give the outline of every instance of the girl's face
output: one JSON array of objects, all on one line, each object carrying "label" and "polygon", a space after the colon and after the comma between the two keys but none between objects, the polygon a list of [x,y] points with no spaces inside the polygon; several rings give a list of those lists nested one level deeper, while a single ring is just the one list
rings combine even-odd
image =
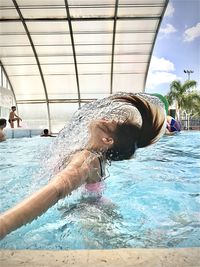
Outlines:
[{"label": "girl's face", "polygon": [[113,144],[113,140],[112,135],[115,130],[117,126],[117,122],[113,120],[101,119],[99,119],[91,122],[89,128],[90,135],[89,144],[94,148],[99,149],[107,148],[110,147],[108,146]]}]

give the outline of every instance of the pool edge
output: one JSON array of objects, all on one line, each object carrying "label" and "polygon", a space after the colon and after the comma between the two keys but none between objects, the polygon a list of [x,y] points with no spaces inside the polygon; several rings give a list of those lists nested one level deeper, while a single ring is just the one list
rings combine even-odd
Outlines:
[{"label": "pool edge", "polygon": [[35,267],[46,266],[51,267],[56,266],[91,267],[129,267],[137,266],[144,267],[198,267],[200,259],[200,248],[197,247],[193,248],[182,248],[152,249],[123,249],[101,250],[0,250],[0,267],[19,267]]}]

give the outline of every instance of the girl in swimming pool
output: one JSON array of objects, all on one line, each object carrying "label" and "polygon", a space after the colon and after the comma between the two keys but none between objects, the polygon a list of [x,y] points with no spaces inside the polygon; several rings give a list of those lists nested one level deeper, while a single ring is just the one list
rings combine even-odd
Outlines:
[{"label": "girl in swimming pool", "polygon": [[[115,111],[115,115],[120,114],[127,114],[124,118],[113,118],[109,112],[102,118],[91,121],[89,125],[89,139],[86,145],[68,157],[65,168],[58,173],[47,185],[37,192],[0,216],[0,237],[2,238],[10,232],[31,221],[43,213],[60,199],[65,197],[78,187],[85,183],[90,184],[100,182],[104,175],[104,167],[106,161],[117,161],[131,158],[134,154],[137,148],[141,148],[149,145],[157,141],[165,131],[166,126],[165,123],[166,114],[165,109],[165,103],[162,102],[162,98],[145,94],[120,93],[107,98]],[[81,110],[78,114],[78,121],[82,121]],[[90,108],[94,104],[90,104]],[[74,118],[77,119],[77,114]]]}]

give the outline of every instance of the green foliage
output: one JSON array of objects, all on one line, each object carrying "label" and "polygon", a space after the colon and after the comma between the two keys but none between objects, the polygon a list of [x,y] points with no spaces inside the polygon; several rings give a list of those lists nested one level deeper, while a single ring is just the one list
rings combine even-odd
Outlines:
[{"label": "green foliage", "polygon": [[193,80],[188,80],[183,83],[183,85],[180,81],[176,80],[171,83],[170,87],[170,91],[166,97],[169,103],[170,106],[174,102],[176,102],[178,110],[178,112],[183,110],[190,114],[194,117],[200,117],[200,92],[193,88],[195,88],[197,84],[197,82]]},{"label": "green foliage", "polygon": [[185,111],[189,114],[191,114],[191,117],[195,118],[199,118],[200,116],[200,93],[198,92],[194,92],[194,91],[188,94],[189,95],[184,96],[184,107]]},{"label": "green foliage", "polygon": [[188,80],[182,84],[180,81],[176,80],[172,82],[170,86],[170,91],[167,97],[170,103],[173,103],[171,102],[176,101],[179,109],[181,109],[184,105],[184,96],[186,96],[191,88],[194,88],[197,84],[197,82],[193,80]]}]

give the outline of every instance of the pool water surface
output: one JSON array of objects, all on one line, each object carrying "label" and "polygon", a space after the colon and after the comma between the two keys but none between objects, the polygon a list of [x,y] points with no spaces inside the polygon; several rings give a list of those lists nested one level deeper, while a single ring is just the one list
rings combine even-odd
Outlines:
[{"label": "pool water surface", "polygon": [[[109,175],[102,187],[102,192],[89,194],[83,186],[61,201],[36,220],[11,233],[0,241],[0,248],[7,249],[101,249],[128,248],[191,247],[200,247],[200,136],[200,132],[191,131],[183,132],[175,136],[163,136],[159,142],[144,149],[138,150],[134,158],[126,161],[112,163],[108,168]],[[2,212],[16,204],[44,183],[38,176],[38,170],[43,164],[43,158],[48,157],[48,148],[55,138],[45,138],[35,137],[33,138],[10,139],[0,144],[0,211]]]}]

